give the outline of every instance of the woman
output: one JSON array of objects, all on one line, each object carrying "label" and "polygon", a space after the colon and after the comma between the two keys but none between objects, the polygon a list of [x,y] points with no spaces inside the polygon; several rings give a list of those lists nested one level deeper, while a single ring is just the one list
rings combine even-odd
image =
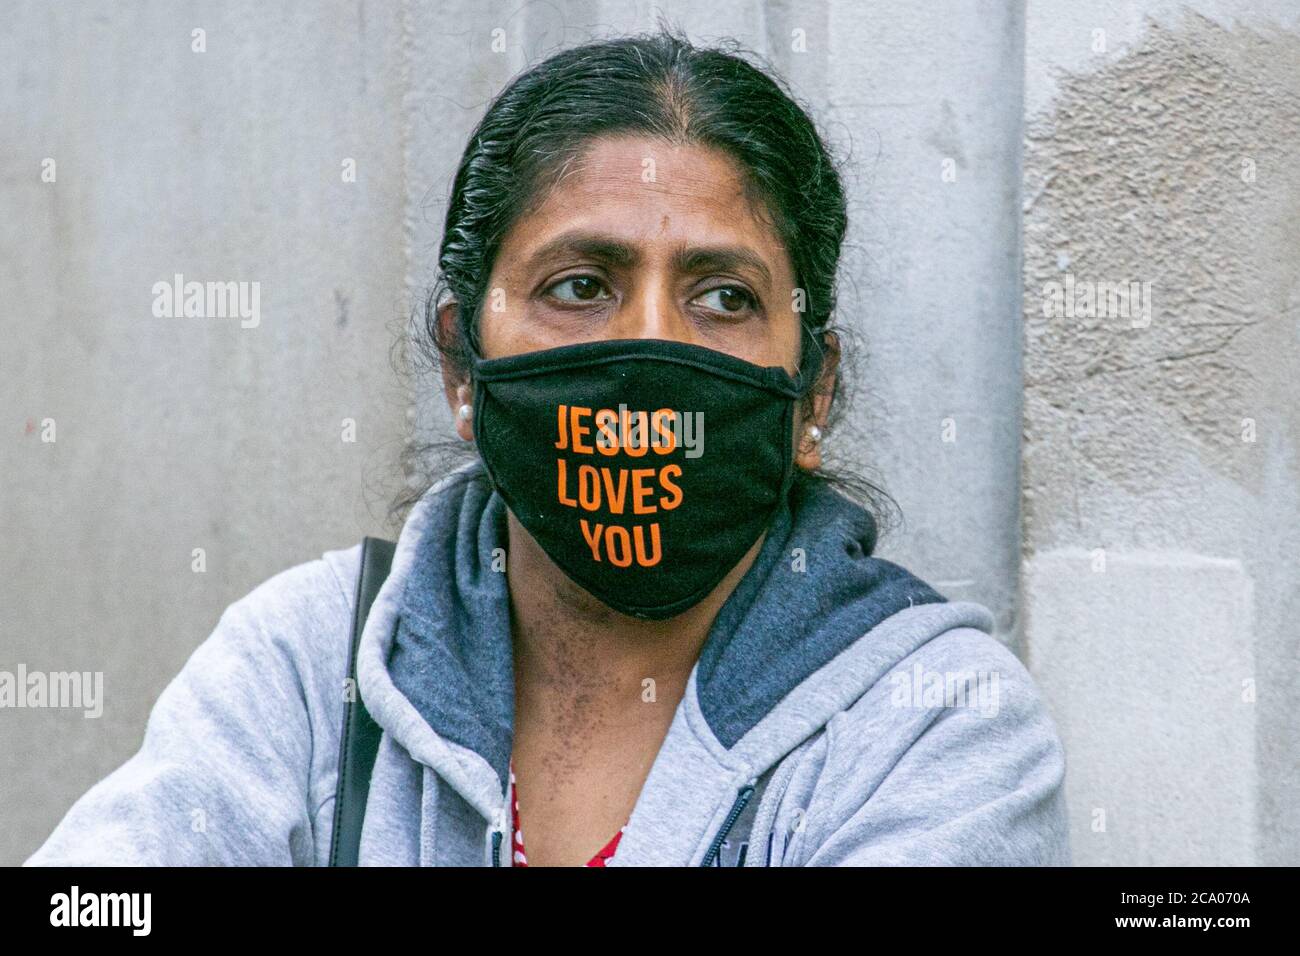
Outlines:
[{"label": "woman", "polygon": [[[872,557],[877,522],[821,471],[837,390],[841,344],[829,327],[846,212],[840,180],[812,122],[775,81],[737,56],[665,34],[571,48],[519,77],[495,101],[469,141],[453,186],[427,325],[459,437],[475,458],[419,496],[400,533],[391,571],[368,617],[358,652],[358,688],[382,735],[370,782],[359,853],[362,865],[694,865],[1039,864],[1067,862],[1062,746],[1024,667],[990,635],[992,615],[980,605],[948,601],[900,567]],[[30,863],[325,864],[329,853],[359,546],[286,570],[231,606],[154,707],[141,751],[80,799]]]}]

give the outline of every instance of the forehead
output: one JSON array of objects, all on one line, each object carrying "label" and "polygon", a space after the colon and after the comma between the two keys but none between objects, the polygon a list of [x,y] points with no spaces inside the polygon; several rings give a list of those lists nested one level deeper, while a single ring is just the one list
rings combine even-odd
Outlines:
[{"label": "forehead", "polygon": [[788,254],[762,203],[747,192],[747,182],[737,162],[719,150],[693,144],[683,145],[645,137],[608,137],[595,140],[567,166],[552,187],[544,192],[540,201],[514,224],[500,250],[502,257],[527,254],[527,250],[571,229],[600,232],[643,246],[662,244],[665,248],[685,243],[746,245],[769,261],[774,275],[791,282]]}]

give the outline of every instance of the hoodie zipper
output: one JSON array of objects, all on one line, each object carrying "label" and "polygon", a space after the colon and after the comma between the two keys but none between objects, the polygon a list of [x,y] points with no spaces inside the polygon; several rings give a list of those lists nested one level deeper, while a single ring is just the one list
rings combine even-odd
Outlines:
[{"label": "hoodie zipper", "polygon": [[726,837],[754,793],[755,785],[751,783],[742,788],[739,792],[723,824],[714,838],[701,862],[700,867],[708,867],[712,865],[717,856]]},{"label": "hoodie zipper", "polygon": [[[739,792],[721,827],[715,836],[700,865],[702,867],[709,867],[717,857],[728,834],[752,797],[756,786],[752,783],[742,788]],[[491,835],[491,866],[500,868],[500,848],[503,841],[503,831],[494,828]]]},{"label": "hoodie zipper", "polygon": [[489,822],[491,847],[490,852],[490,867],[501,867],[501,848],[506,832],[512,832],[512,818],[509,803],[509,784],[507,784],[501,811],[496,822]]}]

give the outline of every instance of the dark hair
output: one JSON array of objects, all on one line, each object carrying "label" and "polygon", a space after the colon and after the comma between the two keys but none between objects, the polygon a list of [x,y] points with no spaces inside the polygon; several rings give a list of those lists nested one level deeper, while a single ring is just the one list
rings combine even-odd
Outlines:
[{"label": "dark hair", "polygon": [[[838,172],[812,120],[773,71],[752,66],[734,40],[712,48],[695,47],[683,34],[661,24],[658,32],[588,43],[558,52],[514,79],[495,99],[469,138],[453,183],[438,260],[439,275],[417,314],[414,345],[430,371],[448,368],[455,380],[466,380],[477,350],[480,313],[493,265],[506,232],[596,138],[617,135],[640,135],[718,149],[738,163],[756,207],[767,212],[791,259],[797,287],[805,292],[805,308],[801,316],[805,359],[830,331],[830,346],[838,353],[843,336],[830,326],[835,304],[835,280],[847,224],[846,199]],[[392,507],[395,516],[403,515],[453,459],[474,455],[464,441],[411,442],[406,451],[408,487]],[[819,469],[810,473],[796,468],[800,481],[829,481],[872,512],[879,525],[891,498],[860,475]],[[457,320],[450,330],[440,325],[437,308],[450,298],[457,303]],[[827,435],[840,419],[841,375],[836,375]],[[429,460],[434,451],[442,460],[434,471]]]}]

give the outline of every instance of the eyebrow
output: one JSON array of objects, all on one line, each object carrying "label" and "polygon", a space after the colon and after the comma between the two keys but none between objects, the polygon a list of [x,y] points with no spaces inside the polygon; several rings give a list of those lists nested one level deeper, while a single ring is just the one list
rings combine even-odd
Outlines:
[{"label": "eyebrow", "polygon": [[[529,272],[552,259],[568,255],[585,257],[616,268],[628,268],[640,261],[640,254],[633,246],[603,234],[580,231],[565,233],[544,244],[530,257],[528,265]],[[741,246],[696,246],[684,245],[673,252],[672,263],[675,270],[692,274],[751,269],[758,274],[770,290],[772,282],[771,272],[761,257],[748,248]]]}]

